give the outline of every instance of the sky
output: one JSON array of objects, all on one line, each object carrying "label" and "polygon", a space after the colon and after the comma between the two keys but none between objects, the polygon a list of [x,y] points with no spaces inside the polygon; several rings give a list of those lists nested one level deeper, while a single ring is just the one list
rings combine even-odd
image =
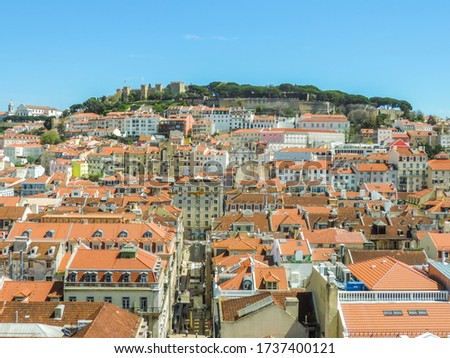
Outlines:
[{"label": "sky", "polygon": [[417,111],[450,118],[450,1],[367,0],[275,1],[257,0],[197,1],[117,0],[37,1],[2,1],[0,27],[0,111],[6,111],[10,99],[17,107],[20,103],[54,106],[63,109],[92,97],[108,96],[126,84],[136,88],[142,83],[151,84],[175,81],[205,85],[213,81],[222,81],[265,85],[287,83],[303,85],[311,84],[323,89],[335,89],[356,94],[397,98],[409,101]]}]

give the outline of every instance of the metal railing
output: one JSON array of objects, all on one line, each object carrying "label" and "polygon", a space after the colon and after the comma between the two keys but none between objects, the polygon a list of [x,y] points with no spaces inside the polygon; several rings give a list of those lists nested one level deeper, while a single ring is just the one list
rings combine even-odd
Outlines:
[{"label": "metal railing", "polygon": [[339,291],[338,296],[340,302],[361,302],[374,301],[387,302],[410,301],[448,301],[449,295],[448,291]]},{"label": "metal railing", "polygon": [[111,287],[118,288],[116,287],[129,288],[148,288],[154,290],[158,290],[160,285],[153,283],[148,283],[132,282],[126,283],[128,282],[114,282],[116,283],[110,282],[70,282],[66,281],[65,284],[66,287]]}]

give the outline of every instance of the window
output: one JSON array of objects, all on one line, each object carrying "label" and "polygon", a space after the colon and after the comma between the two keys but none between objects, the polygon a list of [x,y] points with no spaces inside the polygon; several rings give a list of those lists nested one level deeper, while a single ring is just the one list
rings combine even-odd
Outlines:
[{"label": "window", "polygon": [[104,278],[104,282],[111,283],[112,281],[112,273],[108,272],[106,274],[105,272]]},{"label": "window", "polygon": [[21,236],[29,238],[29,237],[31,233],[31,229],[27,229],[29,230],[24,231]]},{"label": "window", "polygon": [[140,310],[146,312],[148,309],[148,302],[147,297],[140,297]]},{"label": "window", "polygon": [[103,232],[100,228],[99,230],[96,230],[93,235],[93,237],[95,237],[99,238],[103,237]]},{"label": "window", "polygon": [[130,298],[128,297],[122,297],[122,308],[126,310],[129,310],[130,308]]},{"label": "window", "polygon": [[68,277],[69,282],[76,282],[77,278],[77,273],[75,272],[71,272],[69,275],[69,279]]},{"label": "window", "polygon": [[119,238],[126,238],[128,237],[128,233],[127,230],[122,230],[118,235]]},{"label": "window", "polygon": [[77,300],[75,296],[69,296],[69,300],[68,298],[69,302],[76,302]]},{"label": "window", "polygon": [[403,316],[403,312],[400,310],[385,310],[387,311],[383,311],[384,316]]},{"label": "window", "polygon": [[86,273],[85,273],[84,277],[84,281],[87,282],[96,282],[97,280],[97,273],[93,272],[88,272]]},{"label": "window", "polygon": [[163,252],[164,248],[164,246],[162,245],[158,245],[157,248],[157,252]]},{"label": "window", "polygon": [[152,238],[153,235],[151,231],[149,230],[148,230],[144,233],[143,237],[146,238]]},{"label": "window", "polygon": [[94,302],[94,297],[92,296],[87,296],[86,298],[86,302]]},{"label": "window", "polygon": [[44,236],[44,238],[53,238],[54,234],[54,230],[50,230],[46,232]]},{"label": "window", "polygon": [[146,273],[141,273],[140,276],[140,282],[143,283],[147,283],[148,281],[148,274]]},{"label": "window", "polygon": [[266,282],[266,289],[271,290],[276,290],[277,288],[277,282]]},{"label": "window", "polygon": [[130,273],[126,272],[127,273],[123,273],[122,276],[122,282],[129,283],[130,281]]},{"label": "window", "polygon": [[408,314],[411,316],[426,316],[428,315],[427,310],[408,310]]}]

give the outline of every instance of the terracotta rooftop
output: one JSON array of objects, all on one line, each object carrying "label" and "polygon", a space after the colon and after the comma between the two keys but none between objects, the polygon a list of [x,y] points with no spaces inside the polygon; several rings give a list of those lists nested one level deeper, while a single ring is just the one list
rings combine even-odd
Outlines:
[{"label": "terracotta rooftop", "polygon": [[450,251],[450,233],[431,233],[430,231],[429,235],[435,246],[437,250],[442,251]]},{"label": "terracotta rooftop", "polygon": [[310,255],[311,253],[308,244],[306,240],[286,239],[281,239],[279,240],[278,240],[282,254],[291,256],[295,255],[296,250],[297,251],[302,251],[304,256],[305,255]]},{"label": "terracotta rooftop", "polygon": [[113,271],[140,270],[145,271],[154,270],[158,260],[158,256],[146,251],[139,249],[138,250],[135,258],[122,258],[120,255],[121,251],[112,249],[108,250],[90,250],[81,246],[73,255],[72,261],[68,264],[68,270],[98,270]]},{"label": "terracotta rooftop", "polygon": [[[428,332],[443,338],[447,338],[450,334],[450,303],[446,302],[399,302],[397,303],[341,303],[341,309],[348,336],[351,338],[398,338],[402,336],[407,336],[412,338]],[[396,314],[388,314],[394,311]]]},{"label": "terracotta rooftop", "polygon": [[436,171],[434,170],[446,171],[450,171],[450,160],[448,159],[435,159],[433,160],[429,160],[428,162],[428,166],[431,170]]},{"label": "terracotta rooftop", "polygon": [[316,248],[313,252],[311,258],[312,261],[328,261],[331,259],[331,255],[335,253],[335,249],[333,248]]},{"label": "terracotta rooftop", "polygon": [[388,170],[389,169],[387,165],[382,163],[359,163],[357,166],[357,170],[360,172],[384,172]]},{"label": "terracotta rooftop", "polygon": [[383,290],[406,291],[419,291],[440,290],[439,284],[413,268],[400,261],[388,256],[377,258],[347,265],[351,272],[358,280],[364,282],[365,286],[370,290]]},{"label": "terracotta rooftop", "polygon": [[63,282],[56,282],[12,281],[5,281],[0,287],[0,302],[5,301],[24,300],[28,302],[40,302],[49,301],[50,298],[61,298],[63,295]]},{"label": "terracotta rooftop", "polygon": [[24,215],[25,209],[25,207],[11,206],[0,206],[0,218],[3,220],[16,220],[20,218]]},{"label": "terracotta rooftop", "polygon": [[364,237],[360,232],[350,232],[343,229],[329,228],[328,229],[316,230],[312,231],[306,230],[302,231],[304,238],[308,240],[310,244],[362,244],[366,243]]},{"label": "terracotta rooftop", "polygon": [[393,250],[357,250],[349,249],[348,252],[352,263],[357,263],[386,256],[392,257],[393,258],[410,266],[419,266],[423,264],[427,264],[427,257],[424,251],[415,251]]},{"label": "terracotta rooftop", "polygon": [[229,299],[220,300],[222,319],[224,321],[235,321],[239,318],[238,311],[250,305],[260,301],[269,297],[272,297],[273,303],[277,305],[284,310],[285,308],[286,297],[296,297],[297,293],[296,291],[291,291],[289,292],[282,292],[276,293],[266,292],[251,296],[241,298]]},{"label": "terracotta rooftop", "polygon": [[[97,302],[31,302],[27,303],[21,302],[3,302],[0,306],[0,323],[15,323],[17,317],[18,323],[37,323],[61,327],[68,326],[72,326],[80,320],[88,320],[93,321],[83,329],[76,333],[73,337],[98,338],[135,338],[138,332],[141,319],[137,316],[114,305],[109,303]],[[55,319],[55,310],[57,306],[64,303],[64,309],[62,319]]]}]

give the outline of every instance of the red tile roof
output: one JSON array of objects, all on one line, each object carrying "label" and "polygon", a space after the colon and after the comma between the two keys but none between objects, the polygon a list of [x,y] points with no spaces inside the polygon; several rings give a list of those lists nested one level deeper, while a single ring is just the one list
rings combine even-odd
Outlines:
[{"label": "red tile roof", "polygon": [[266,292],[251,296],[241,298],[231,299],[224,299],[220,300],[220,307],[222,319],[224,321],[234,321],[239,320],[238,311],[250,305],[258,302],[271,296],[273,300],[273,304],[275,304],[284,310],[285,308],[286,297],[296,297],[297,292],[293,291],[288,292]]},{"label": "red tile roof", "polygon": [[310,244],[361,244],[361,245],[365,243],[365,239],[363,235],[359,232],[350,232],[343,229],[329,228],[328,229],[316,230],[312,231],[306,230],[302,231],[304,238],[308,240]]},{"label": "red tile roof", "polygon": [[[98,338],[136,338],[140,326],[141,318],[110,303],[96,302],[31,302],[27,303],[21,302],[4,302],[0,304],[0,323],[14,323],[17,319],[21,323],[37,323],[61,327],[76,324],[80,320],[88,320],[92,322],[83,329],[76,333],[73,337]],[[57,306],[64,303],[64,309],[62,319],[55,319],[54,313]]]},{"label": "red tile roof", "polygon": [[419,291],[440,290],[439,284],[418,271],[400,261],[388,256],[378,258],[364,261],[354,264],[349,264],[348,267],[353,275],[360,281],[364,282],[365,286],[371,290],[384,290],[407,291]]},{"label": "red tile roof", "polygon": [[26,300],[28,302],[41,302],[48,301],[50,297],[57,298],[61,298],[63,294],[63,282],[51,282],[17,281],[5,281],[0,287],[0,301],[13,301],[16,299]]},{"label": "red tile roof", "polygon": [[[430,333],[446,339],[450,334],[450,303],[446,302],[398,302],[396,303],[341,303],[341,309],[348,336],[351,338],[397,338],[401,336],[416,337],[424,333]],[[386,311],[401,311],[401,315],[385,315]],[[411,315],[410,312],[416,312],[421,310],[427,314],[422,315]]]}]

